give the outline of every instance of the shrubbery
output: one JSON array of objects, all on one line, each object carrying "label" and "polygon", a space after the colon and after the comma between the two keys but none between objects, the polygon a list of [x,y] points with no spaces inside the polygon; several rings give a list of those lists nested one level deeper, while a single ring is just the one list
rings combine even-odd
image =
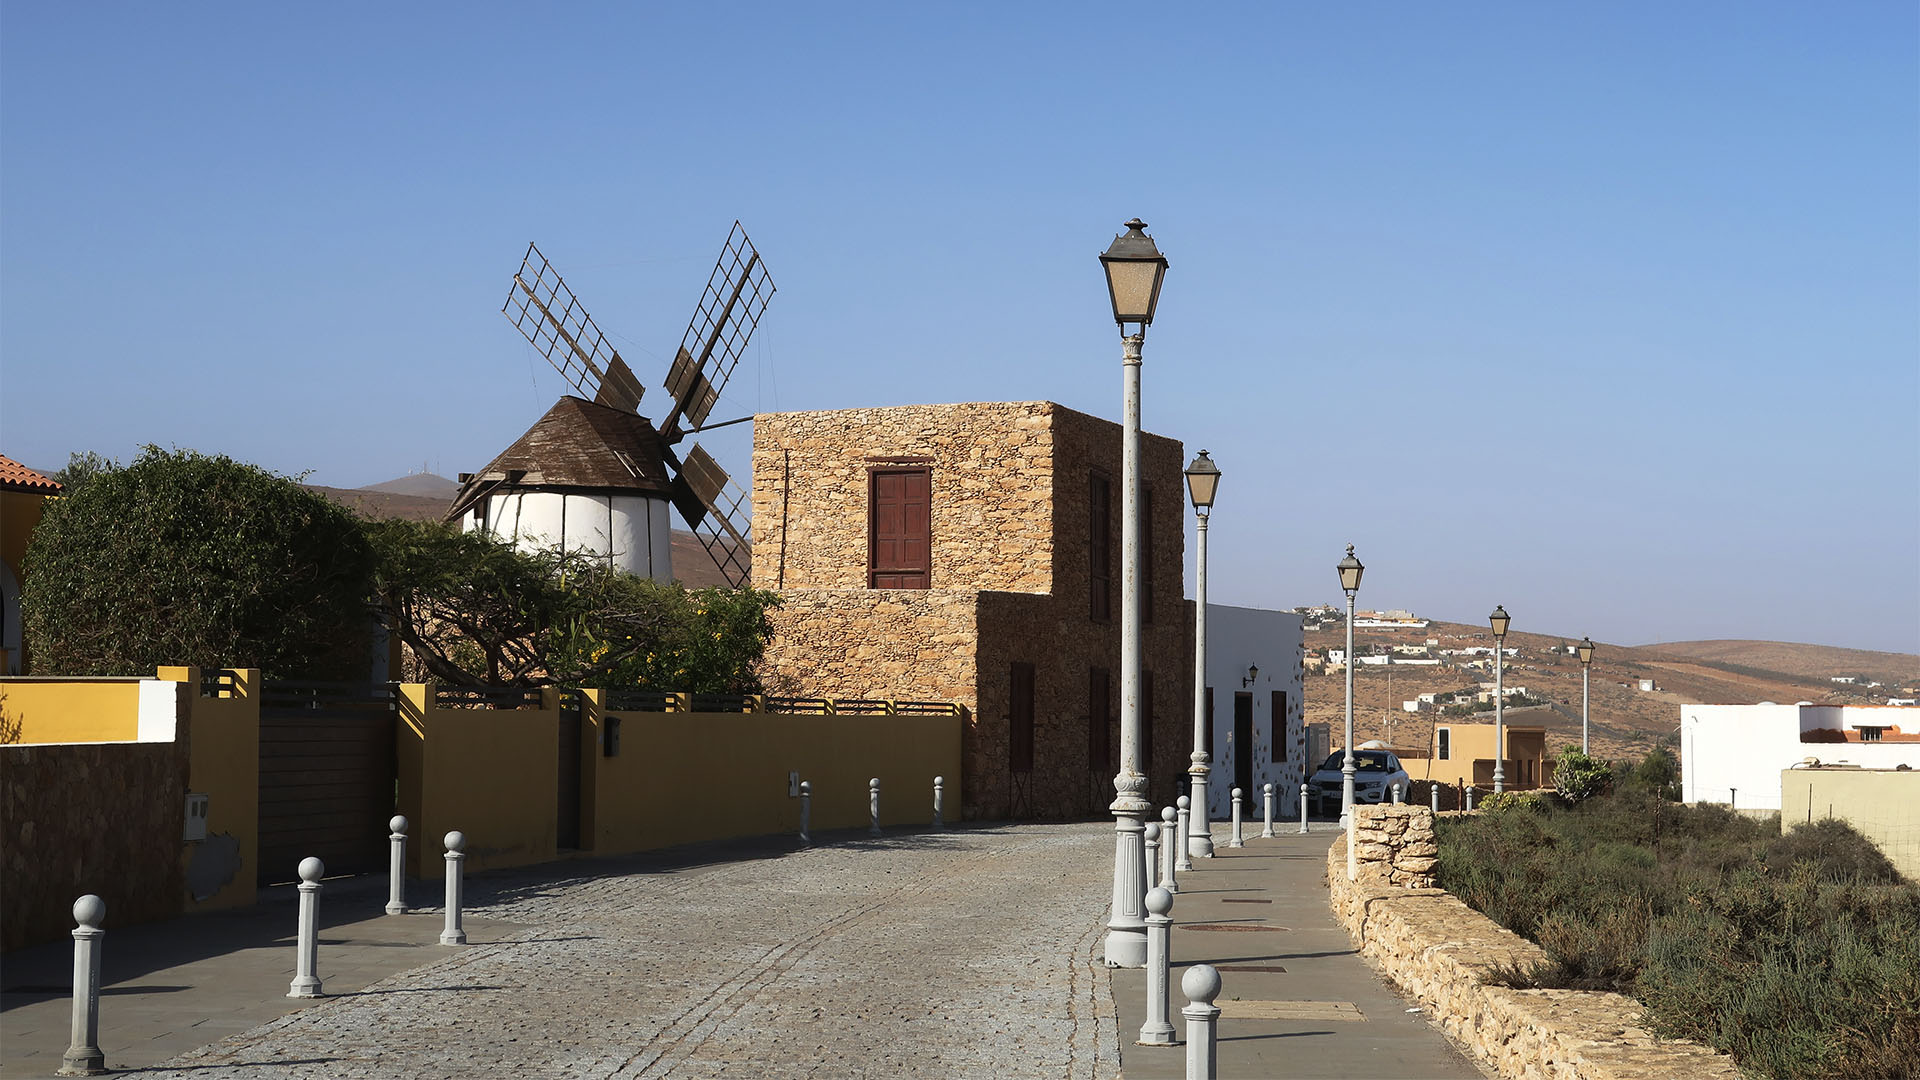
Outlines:
[{"label": "shrubbery", "polygon": [[341,678],[350,663],[364,663],[371,624],[366,604],[371,552],[353,516],[292,480],[231,459],[150,447],[124,468],[91,456],[68,466],[76,486],[67,498],[49,500],[27,551],[21,605],[26,643],[38,674],[80,676],[150,674],[159,665],[258,666],[274,677]]},{"label": "shrubbery", "polygon": [[1671,783],[1671,756],[1659,750],[1625,773],[1614,794],[1591,797],[1570,807],[1549,799],[1487,801],[1488,813],[1439,823],[1439,882],[1471,906],[1540,944],[1550,961],[1543,970],[1512,974],[1522,985],[1622,990],[1646,1003],[1652,1028],[1661,1035],[1692,1038],[1731,1052],[1749,1075],[1782,1078],[1920,1076],[1920,888],[1901,883],[1877,848],[1841,821],[1823,821],[1779,836],[1777,821],[1751,819],[1717,806],[1683,806],[1656,795]]}]

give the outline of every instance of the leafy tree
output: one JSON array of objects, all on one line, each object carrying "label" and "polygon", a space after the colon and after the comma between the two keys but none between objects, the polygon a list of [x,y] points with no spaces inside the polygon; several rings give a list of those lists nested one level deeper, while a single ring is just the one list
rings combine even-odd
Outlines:
[{"label": "leafy tree", "polygon": [[441,524],[391,520],[369,524],[369,535],[377,554],[377,597],[384,621],[409,647],[431,678],[452,685],[562,685],[719,693],[755,693],[762,689],[756,671],[771,629],[765,613],[780,600],[776,594],[751,589],[690,591],[610,569],[595,556],[547,549],[528,553],[494,537]]},{"label": "leafy tree", "polygon": [[1680,797],[1680,768],[1677,759],[1663,746],[1656,746],[1643,757],[1640,762],[1627,771],[1625,783],[1628,788],[1644,792],[1669,801],[1678,801]]},{"label": "leafy tree", "polygon": [[26,642],[39,674],[120,675],[149,672],[158,665],[258,666],[271,677],[349,677],[363,658],[372,554],[352,515],[290,479],[228,458],[148,446],[134,462],[121,468],[92,455],[76,456],[71,475],[84,478],[67,498],[49,501],[27,552],[21,605]]},{"label": "leafy tree", "polygon": [[1553,780],[1557,793],[1569,803],[1578,803],[1590,797],[1604,793],[1611,785],[1612,771],[1608,763],[1592,757],[1569,743],[1560,754],[1554,771]]},{"label": "leafy tree", "polygon": [[70,453],[68,465],[54,472],[50,478],[64,486],[63,494],[70,497],[88,482],[102,474],[118,467],[115,462],[93,451]]}]

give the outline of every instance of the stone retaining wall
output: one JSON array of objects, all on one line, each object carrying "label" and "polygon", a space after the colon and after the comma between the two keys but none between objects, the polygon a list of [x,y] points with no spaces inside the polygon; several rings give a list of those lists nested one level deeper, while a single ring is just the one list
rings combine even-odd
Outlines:
[{"label": "stone retaining wall", "polygon": [[1517,990],[1486,983],[1492,972],[1503,967],[1527,967],[1547,959],[1538,946],[1494,923],[1442,889],[1391,884],[1392,880],[1432,880],[1432,854],[1432,813],[1424,807],[1356,807],[1358,881],[1347,882],[1345,838],[1331,845],[1327,863],[1333,913],[1355,939],[1361,953],[1383,968],[1401,990],[1426,1006],[1445,1030],[1501,1076],[1524,1080],[1653,1080],[1672,1077],[1739,1080],[1732,1058],[1690,1041],[1656,1040],[1641,1024],[1642,1005],[1616,993],[1562,990]]}]

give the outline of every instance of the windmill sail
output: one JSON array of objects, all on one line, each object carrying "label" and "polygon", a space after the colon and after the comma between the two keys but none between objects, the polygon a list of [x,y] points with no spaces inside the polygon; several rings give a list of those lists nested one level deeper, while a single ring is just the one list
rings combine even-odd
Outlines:
[{"label": "windmill sail", "polygon": [[735,222],[681,343],[667,380],[676,402],[659,429],[669,444],[683,437],[682,425],[697,430],[704,422],[730,378],[775,289],[759,255],[739,222]]},{"label": "windmill sail", "polygon": [[636,412],[645,388],[605,337],[556,270],[531,242],[502,311],[522,334],[581,396],[611,407]]}]

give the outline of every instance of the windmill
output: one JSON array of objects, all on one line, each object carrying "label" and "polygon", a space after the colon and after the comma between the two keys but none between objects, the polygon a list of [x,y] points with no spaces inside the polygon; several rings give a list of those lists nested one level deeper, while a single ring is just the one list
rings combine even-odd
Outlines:
[{"label": "windmill", "polygon": [[[748,495],[697,442],[676,449],[690,434],[751,420],[749,416],[710,425],[707,421],[775,290],[761,259],[740,223],[736,220],[666,374],[664,385],[673,402],[657,430],[657,449],[669,475],[670,502],[733,587],[745,585],[751,574]],[[638,417],[644,387],[537,246],[530,243],[501,311],[580,395],[602,406]],[[453,516],[485,495],[481,482],[503,482],[477,477],[456,502]],[[649,463],[631,460],[628,450],[613,450],[635,478],[643,476]]]}]

